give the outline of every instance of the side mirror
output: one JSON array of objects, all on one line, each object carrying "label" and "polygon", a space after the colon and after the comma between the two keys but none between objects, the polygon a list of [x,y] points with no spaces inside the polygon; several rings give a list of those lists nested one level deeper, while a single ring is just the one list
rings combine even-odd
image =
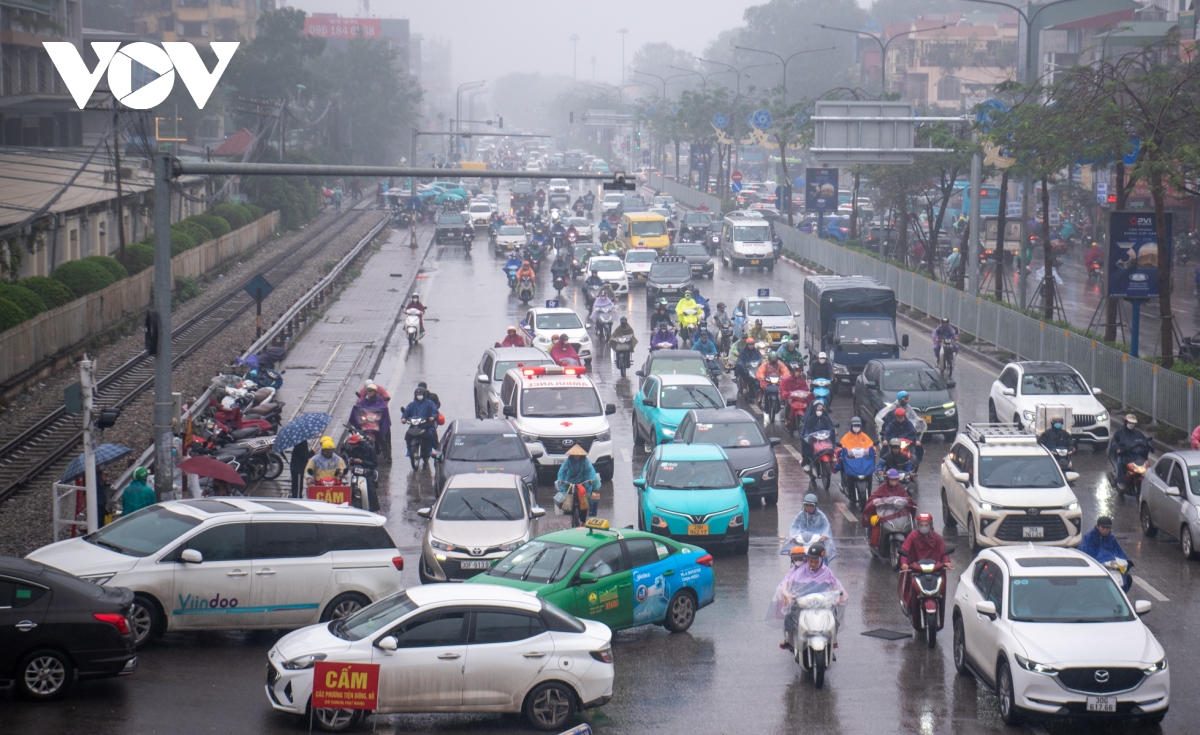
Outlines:
[{"label": "side mirror", "polygon": [[546,515],[546,510],[539,506],[534,506],[531,510],[531,516],[534,518],[540,518]]},{"label": "side mirror", "polygon": [[504,416],[510,418],[516,418],[516,414],[515,407],[511,406],[505,406],[502,411]]},{"label": "side mirror", "polygon": [[418,509],[417,514],[421,517],[427,519],[431,517],[432,509],[429,507],[423,507]]},{"label": "side mirror", "polygon": [[610,403],[605,405],[605,414],[606,416],[610,415],[614,415],[616,412],[616,408],[615,404]]},{"label": "side mirror", "polygon": [[769,444],[773,447],[781,445],[782,441],[780,437],[769,437]]},{"label": "side mirror", "polygon": [[803,316],[803,312],[795,311],[797,312],[793,312],[793,316],[798,318]]},{"label": "side mirror", "polygon": [[636,487],[641,488],[645,488],[646,484],[646,480],[643,478],[636,478],[632,480],[632,484]]},{"label": "side mirror", "polygon": [[[1165,489],[1165,495],[1178,497],[1181,495],[1179,488],[1172,486]],[[1067,479],[1070,481],[1070,478]]]},{"label": "side mirror", "polygon": [[1097,387],[1093,387],[1092,390],[1093,395],[1099,395],[1102,393],[1101,389]]},{"label": "side mirror", "polygon": [[1134,612],[1140,616],[1148,613],[1152,610],[1152,605],[1151,601],[1145,600],[1138,600],[1134,602]]},{"label": "side mirror", "polygon": [[540,450],[534,450],[530,453],[531,459],[535,460],[540,458],[544,456],[544,453]]},{"label": "side mirror", "polygon": [[953,470],[953,476],[956,482],[966,484],[970,482],[970,474],[956,470]]},{"label": "side mirror", "polygon": [[909,346],[909,334],[904,334],[901,338],[901,345],[902,349],[906,350]]},{"label": "side mirror", "polygon": [[580,584],[590,584],[596,582],[598,578],[597,575],[591,572],[580,572],[578,576],[578,580]]},{"label": "side mirror", "polygon": [[645,377],[644,371],[639,370],[635,372],[635,375],[639,377]]},{"label": "side mirror", "polygon": [[1002,388],[1002,395],[1011,397],[1016,395],[1015,389],[1010,388]]},{"label": "side mirror", "polygon": [[481,373],[476,378],[477,382],[481,384],[486,384],[490,383],[490,379],[488,375]]},{"label": "side mirror", "polygon": [[877,381],[869,380],[864,379],[863,383],[866,388],[871,389],[877,389],[878,385]]},{"label": "side mirror", "polygon": [[203,557],[200,551],[193,549],[186,549],[182,551],[180,558],[184,563],[195,564],[199,564],[203,562]]},{"label": "side mirror", "polygon": [[742,477],[741,480],[741,484],[746,487],[750,486],[754,484],[754,479],[750,477]]},{"label": "side mirror", "polygon": [[644,406],[651,407],[657,407],[655,399],[648,397],[644,397],[642,402]]},{"label": "side mirror", "polygon": [[948,555],[953,555],[956,551],[955,547],[946,547],[945,553]]},{"label": "side mirror", "polygon": [[987,617],[991,620],[995,620],[997,617],[997,610],[994,602],[988,601],[979,601],[974,604],[978,613]]},{"label": "side mirror", "polygon": [[[1065,478],[1069,484],[1075,484],[1080,478],[1080,473],[1073,471],[1066,471],[1065,474]],[[1178,492],[1174,493],[1178,495]]]},{"label": "side mirror", "polygon": [[957,384],[955,380],[948,380],[946,383],[947,389],[951,389],[955,388]]},{"label": "side mirror", "polygon": [[397,639],[393,636],[386,636],[378,641],[375,645],[382,650],[392,652],[396,651],[398,647]]}]

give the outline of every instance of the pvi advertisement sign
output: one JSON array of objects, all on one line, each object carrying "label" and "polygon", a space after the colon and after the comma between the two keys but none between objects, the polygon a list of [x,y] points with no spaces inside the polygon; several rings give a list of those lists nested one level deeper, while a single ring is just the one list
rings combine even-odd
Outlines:
[{"label": "pvi advertisement sign", "polygon": [[1151,212],[1122,211],[1110,213],[1110,220],[1108,296],[1124,298],[1157,298],[1159,294],[1159,263],[1171,261],[1172,215],[1167,212],[1165,225],[1166,243],[1165,252],[1160,251],[1157,241],[1155,213]]}]

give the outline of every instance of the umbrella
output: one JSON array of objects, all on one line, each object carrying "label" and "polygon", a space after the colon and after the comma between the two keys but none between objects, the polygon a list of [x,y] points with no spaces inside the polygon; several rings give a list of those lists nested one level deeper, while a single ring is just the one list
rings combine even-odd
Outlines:
[{"label": "umbrella", "polygon": [[[131,454],[133,450],[128,447],[110,443],[105,443],[95,449],[95,464],[98,466],[106,464]],[[84,457],[82,453],[70,462],[59,481],[61,483],[70,482],[85,474]]]},{"label": "umbrella", "polygon": [[319,436],[332,419],[332,415],[320,413],[306,413],[299,416],[282,428],[275,438],[273,451],[282,452],[293,447],[302,442]]},{"label": "umbrella", "polygon": [[178,468],[182,471],[202,477],[207,477],[218,480],[222,480],[237,485],[245,485],[244,481],[233,467],[213,458],[205,456],[197,456],[186,459],[178,464]]}]

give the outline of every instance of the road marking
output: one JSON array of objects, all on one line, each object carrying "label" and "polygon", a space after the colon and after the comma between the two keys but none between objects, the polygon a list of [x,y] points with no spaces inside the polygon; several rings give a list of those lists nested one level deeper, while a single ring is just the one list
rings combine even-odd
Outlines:
[{"label": "road marking", "polygon": [[623,447],[620,450],[622,456],[625,462],[631,462],[631,456],[629,450]]},{"label": "road marking", "polygon": [[835,505],[846,519],[852,523],[858,523],[858,519],[854,514],[850,512],[844,502],[836,502]]},{"label": "road marking", "polygon": [[1049,735],[1047,731],[1040,725],[1036,724],[1031,724],[1028,726],[1033,735]]},{"label": "road marking", "polygon": [[1151,585],[1144,579],[1137,575],[1133,575],[1134,582],[1143,588],[1152,596],[1161,602],[1170,602],[1169,598],[1164,595]]},{"label": "road marking", "polygon": [[763,412],[759,406],[755,403],[750,405],[750,410],[759,415],[763,415]]},{"label": "road marking", "polygon": [[795,459],[799,462],[803,463],[803,457],[800,452],[799,452],[789,444],[781,444],[782,447]]}]

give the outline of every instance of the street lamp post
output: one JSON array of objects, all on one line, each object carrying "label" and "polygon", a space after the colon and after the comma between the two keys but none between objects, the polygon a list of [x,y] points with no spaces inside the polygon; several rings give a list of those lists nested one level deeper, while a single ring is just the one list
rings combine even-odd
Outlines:
[{"label": "street lamp post", "polygon": [[[743,74],[750,69],[771,66],[775,62],[749,65],[739,69],[727,63],[697,57],[698,61],[726,67],[737,75],[737,80],[735,88],[735,95],[732,105],[730,120],[731,131],[730,136],[733,140],[730,155],[730,174],[733,170],[733,166],[738,162],[738,139],[736,135],[736,126],[737,120],[736,107],[740,97],[740,83]],[[719,192],[723,190],[723,182],[718,182]]]},{"label": "street lamp post", "polygon": [[[457,89],[456,94],[456,110],[455,121],[451,121],[455,128],[454,133],[459,131],[457,120],[462,119],[461,110],[461,96],[464,90],[485,85],[487,80],[480,80],[461,84]],[[458,151],[458,138],[455,136],[451,138],[454,152]]]},{"label": "street lamp post", "polygon": [[578,81],[577,72],[577,46],[580,39],[579,34],[572,34],[568,39],[573,45],[573,81]]},{"label": "street lamp post", "polygon": [[929,28],[921,28],[896,34],[888,38],[885,44],[880,36],[866,31],[829,26],[824,24],[814,23],[814,25],[826,30],[835,30],[868,36],[880,46],[881,52],[881,98],[887,94],[886,62],[887,47],[896,39],[919,32],[928,32],[946,29],[948,25]]},{"label": "street lamp post", "polygon": [[690,74],[694,74],[701,77],[702,81],[702,86],[706,89],[708,77],[718,74],[729,73],[732,69],[723,69],[712,72],[708,74],[704,74],[698,71],[684,68],[671,66],[670,68]]},{"label": "street lamp post", "polygon": [[622,28],[617,31],[621,36],[622,51],[621,64],[621,84],[623,89],[625,83],[625,43],[626,37],[629,31],[625,28]]},{"label": "street lamp post", "polygon": [[752,48],[735,45],[734,48],[740,50],[768,54],[776,57],[780,62],[782,66],[782,77],[783,99],[785,106],[787,103],[787,65],[791,60],[800,55],[811,53],[836,50],[836,46],[825,48],[798,51],[785,58],[778,54],[769,50]]}]

